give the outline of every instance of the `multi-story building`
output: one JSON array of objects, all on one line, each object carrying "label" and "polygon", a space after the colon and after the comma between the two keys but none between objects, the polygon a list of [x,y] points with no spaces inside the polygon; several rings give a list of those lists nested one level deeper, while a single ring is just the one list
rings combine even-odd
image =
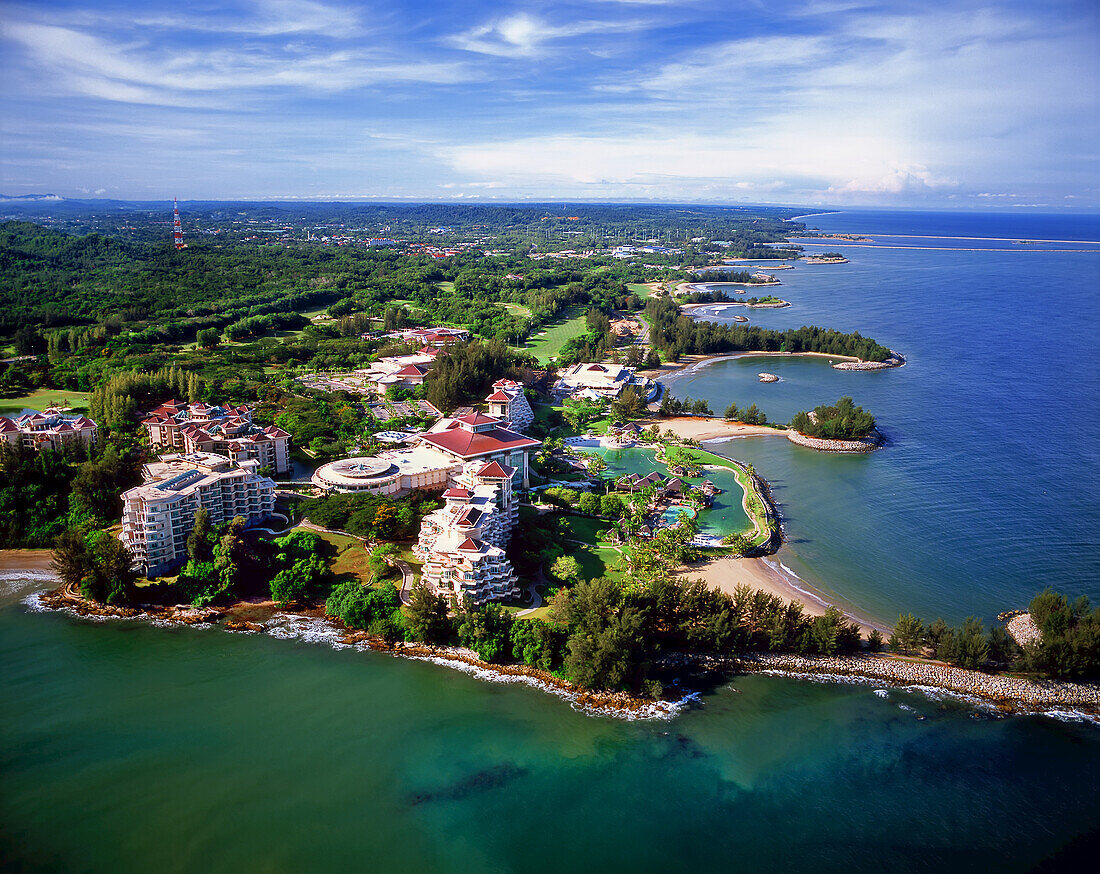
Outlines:
[{"label": "multi-story building", "polygon": [[312,477],[313,484],[326,491],[349,492],[367,492],[379,495],[403,494],[414,489],[428,490],[441,489],[454,479],[467,463],[479,461],[482,466],[494,460],[514,473],[515,485],[527,488],[529,484],[529,453],[541,446],[541,442],[508,429],[505,421],[479,413],[473,413],[460,417],[443,419],[427,433],[419,436],[411,448],[389,450],[372,455],[338,460],[319,466]]},{"label": "multi-story building", "polygon": [[526,397],[521,383],[512,380],[504,379],[494,383],[492,392],[486,399],[489,414],[503,420],[509,429],[522,433],[534,422],[534,414]]},{"label": "multi-story building", "polygon": [[186,454],[211,453],[224,455],[234,461],[257,460],[260,467],[268,467],[277,474],[290,472],[290,435],[280,427],[254,425],[251,407],[213,406],[202,403],[187,404],[173,399],[152,411],[142,422],[153,446]]},{"label": "multi-story building", "polygon": [[459,601],[468,600],[478,604],[488,601],[519,597],[517,576],[504,551],[518,517],[518,510],[512,487],[513,470],[494,461],[489,463],[475,462],[465,464],[455,482],[442,494],[446,505],[424,517],[414,553],[424,562],[421,579],[438,592]]},{"label": "multi-story building", "polygon": [[216,525],[241,515],[250,527],[268,519],[274,511],[275,482],[255,472],[261,463],[253,459],[237,463],[223,455],[199,452],[188,454],[169,454],[145,465],[143,484],[125,492],[121,538],[134,554],[135,567],[150,577],[166,574],[180,565],[186,555],[186,540],[193,528],[195,512],[202,507],[209,512],[211,523]]},{"label": "multi-story building", "polygon": [[[417,489],[447,488],[442,494],[447,505],[425,516],[415,551],[424,564],[421,577],[439,593],[480,603],[490,600],[519,597],[517,577],[504,552],[519,514],[513,489],[529,486],[529,453],[542,444],[507,427],[511,422],[477,412],[442,420],[408,449],[392,450],[369,457],[346,459],[320,466],[313,476],[314,484],[326,490],[391,495]],[[502,382],[493,387],[508,400],[497,401],[517,413],[517,397],[530,410],[518,383]]]},{"label": "multi-story building", "polygon": [[553,388],[554,393],[560,396],[568,396],[610,400],[618,397],[626,387],[632,386],[643,399],[654,399],[658,391],[658,385],[655,381],[636,375],[634,368],[616,364],[590,362],[576,364],[562,370]]},{"label": "multi-story building", "polygon": [[420,438],[420,444],[433,447],[449,458],[462,462],[477,461],[494,461],[514,470],[514,483],[525,489],[529,487],[529,453],[541,445],[541,441],[527,437],[505,427],[508,423],[497,417],[475,412],[460,417],[442,419]]},{"label": "multi-story building", "polygon": [[95,446],[98,430],[96,423],[82,415],[67,416],[54,409],[48,409],[42,412],[30,411],[14,419],[0,416],[0,442],[13,446],[22,445],[35,450],[59,450],[64,446],[80,443],[89,446]]}]

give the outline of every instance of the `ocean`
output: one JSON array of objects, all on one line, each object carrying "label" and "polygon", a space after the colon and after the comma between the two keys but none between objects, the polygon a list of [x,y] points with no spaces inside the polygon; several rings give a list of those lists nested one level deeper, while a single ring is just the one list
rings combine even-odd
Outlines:
[{"label": "ocean", "polygon": [[[755,402],[774,421],[787,422],[794,413],[848,395],[875,415],[888,445],[866,456],[830,455],[791,445],[778,436],[725,441],[723,451],[750,463],[772,484],[783,515],[787,542],[777,558],[807,583],[870,618],[892,624],[901,611],[958,623],[970,614],[992,620],[1001,611],[1021,607],[1046,586],[1100,600],[1100,494],[1100,365],[1092,349],[1100,310],[1100,243],[1014,243],[963,238],[1100,241],[1097,217],[1019,216],[860,212],[808,217],[804,222],[827,233],[920,234],[882,238],[890,248],[830,239],[806,246],[807,251],[842,251],[849,264],[804,265],[776,272],[783,284],[771,292],[793,304],[779,311],[732,308],[721,313],[746,315],[755,326],[780,329],[810,324],[860,332],[905,355],[905,367],[879,372],[836,371],[824,360],[748,357],[693,368],[664,380],[674,395],[706,399],[716,412]],[[761,370],[781,376],[778,383],[759,383]]]},{"label": "ocean", "polygon": [[[725,870],[849,871],[866,866],[899,871],[1060,868],[1100,851],[1100,727],[1065,716],[1004,716],[935,694],[765,676],[743,677],[709,691],[671,720],[631,721],[580,714],[562,700],[525,686],[490,683],[436,665],[332,646],[327,640],[230,634],[215,628],[160,628],[139,622],[90,622],[30,609],[26,598],[40,583],[11,578],[0,589],[0,858],[6,871],[257,871],[503,872]],[[1006,252],[861,247],[835,242],[852,263],[779,271],[791,309],[758,317],[860,330],[908,356],[905,368],[879,373],[845,373],[807,362],[714,365],[683,377],[677,392],[707,397],[717,409],[754,400],[777,418],[847,393],[874,412],[889,440],[884,450],[859,458],[822,455],[771,437],[726,443],[723,451],[752,462],[775,485],[789,538],[779,558],[807,581],[882,619],[903,610],[953,619],[1019,606],[1045,584],[1100,598],[1097,570],[1098,370],[1092,357],[1100,252],[1047,252],[1034,243]],[[826,231],[1098,241],[1096,219],[865,213],[808,218]],[[782,375],[781,383],[761,385],[754,374],[763,368]]]}]

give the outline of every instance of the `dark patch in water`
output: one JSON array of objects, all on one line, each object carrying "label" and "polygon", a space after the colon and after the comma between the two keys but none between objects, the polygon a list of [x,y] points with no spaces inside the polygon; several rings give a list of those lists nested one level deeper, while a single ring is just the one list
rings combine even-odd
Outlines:
[{"label": "dark patch in water", "polygon": [[433,791],[414,794],[410,800],[412,806],[432,802],[461,800],[472,795],[497,789],[528,774],[528,769],[519,767],[512,763],[505,763],[481,770],[458,780],[449,786]]}]

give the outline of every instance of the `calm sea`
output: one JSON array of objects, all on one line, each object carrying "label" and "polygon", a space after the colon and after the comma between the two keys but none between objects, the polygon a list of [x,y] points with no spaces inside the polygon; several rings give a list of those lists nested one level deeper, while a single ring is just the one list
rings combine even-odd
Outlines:
[{"label": "calm sea", "polygon": [[[775,421],[787,421],[795,412],[849,395],[875,415],[889,442],[885,449],[865,456],[832,456],[791,445],[777,437],[725,442],[725,452],[752,463],[775,487],[789,539],[778,558],[816,588],[876,619],[892,622],[901,611],[958,622],[970,614],[992,619],[999,611],[1022,606],[1045,585],[1100,600],[1100,493],[1100,363],[1094,349],[1100,306],[1100,242],[1013,242],[1049,240],[1100,241],[1100,220],[1086,217],[860,212],[809,217],[805,222],[826,232],[869,234],[873,245],[830,240],[806,250],[840,250],[851,264],[799,266],[776,272],[784,285],[775,293],[793,303],[791,308],[768,311],[729,308],[765,328],[784,328],[810,324],[859,331],[904,354],[909,364],[899,369],[868,373],[836,371],[823,360],[734,359],[695,369],[666,380],[675,395],[707,398],[715,412],[754,401]],[[761,370],[781,376],[781,383],[759,383]]]},{"label": "calm sea", "polygon": [[[34,583],[0,585],[0,861],[4,870],[127,872],[258,871],[491,872],[973,870],[1025,871],[1053,856],[1051,871],[1100,852],[1100,727],[1046,717],[997,718],[965,704],[868,685],[837,686],[758,676],[705,693],[701,705],[668,722],[629,722],[581,715],[559,700],[527,687],[490,684],[441,667],[316,643],[121,622],[96,623],[29,611],[23,602]],[[712,403],[755,400],[778,415],[849,392],[879,415],[892,445],[871,457],[835,458],[802,451],[777,440],[742,441],[732,447],[777,483],[792,539],[782,558],[858,604],[885,614],[911,608],[952,618],[1014,605],[1047,582],[1096,595],[1096,366],[1090,359],[1099,256],[1028,252],[999,254],[858,249],[839,245],[853,264],[782,271],[791,320],[858,328],[909,355],[910,366],[883,374],[845,374],[799,363],[772,387],[755,383],[756,366],[710,374]],[[816,217],[811,222],[829,230],[927,233],[937,219],[880,214]],[[1065,225],[1047,234],[1043,221],[1001,232],[1001,219],[949,216],[938,234],[1070,238]]]}]

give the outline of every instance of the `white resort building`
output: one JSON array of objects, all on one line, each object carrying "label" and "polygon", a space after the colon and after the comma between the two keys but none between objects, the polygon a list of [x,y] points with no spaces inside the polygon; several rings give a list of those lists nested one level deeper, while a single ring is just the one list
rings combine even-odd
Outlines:
[{"label": "white resort building", "polygon": [[559,396],[581,397],[596,400],[611,400],[617,398],[627,386],[633,386],[644,400],[650,400],[657,396],[658,385],[655,381],[636,375],[634,368],[611,363],[578,363],[561,371],[552,390]]},{"label": "white resort building", "polygon": [[474,461],[485,463],[496,461],[514,471],[514,486],[526,489],[529,485],[529,453],[541,445],[541,441],[527,437],[506,427],[507,421],[475,412],[460,417],[442,419],[427,432],[418,436],[411,448],[382,451],[376,455],[337,460],[320,466],[312,477],[313,484],[326,491],[350,492],[362,491],[380,495],[403,494],[413,489],[431,490],[444,488],[461,470],[464,464]]},{"label": "white resort building", "polygon": [[530,409],[519,384],[501,380],[495,386],[488,403],[502,405],[511,418],[505,419],[476,412],[442,420],[427,433],[420,435],[412,448],[386,451],[373,456],[345,459],[320,466],[313,476],[313,484],[328,491],[351,492],[363,491],[381,495],[403,494],[413,489],[442,490],[447,505],[424,518],[415,552],[424,563],[422,578],[439,593],[480,603],[519,596],[516,575],[504,552],[519,512],[513,490],[529,486],[529,454],[542,444],[507,427],[516,419],[523,422]]},{"label": "white resort building", "polygon": [[505,421],[509,429],[523,433],[534,422],[534,413],[524,393],[523,385],[513,380],[505,379],[495,382],[492,387],[493,391],[485,399],[489,414]]},{"label": "white resort building", "polygon": [[290,472],[290,435],[279,427],[253,424],[251,407],[213,406],[202,403],[189,404],[172,400],[152,411],[142,422],[153,446],[186,454],[213,453],[224,455],[234,461],[257,460],[260,467],[269,467],[277,474]]},{"label": "white resort building", "polygon": [[35,450],[59,450],[64,446],[79,443],[93,447],[97,441],[98,429],[96,423],[82,415],[67,416],[55,409],[48,409],[42,412],[30,411],[14,419],[0,416],[0,443],[12,446],[22,445]]},{"label": "white resort building", "polygon": [[517,576],[504,551],[518,516],[518,510],[511,484],[514,471],[497,463],[472,462],[464,465],[454,484],[442,494],[447,505],[425,516],[414,552],[423,563],[422,579],[437,592],[460,601],[468,599],[477,604],[492,600],[515,598],[519,596]]},{"label": "white resort building", "polygon": [[253,460],[236,463],[224,455],[199,452],[188,454],[169,454],[144,466],[144,483],[123,493],[122,540],[134,555],[135,567],[149,577],[167,574],[182,562],[186,554],[186,540],[193,527],[195,512],[202,507],[209,512],[211,524],[217,525],[241,515],[250,527],[268,519],[274,511],[275,482],[256,473],[260,462]]}]

